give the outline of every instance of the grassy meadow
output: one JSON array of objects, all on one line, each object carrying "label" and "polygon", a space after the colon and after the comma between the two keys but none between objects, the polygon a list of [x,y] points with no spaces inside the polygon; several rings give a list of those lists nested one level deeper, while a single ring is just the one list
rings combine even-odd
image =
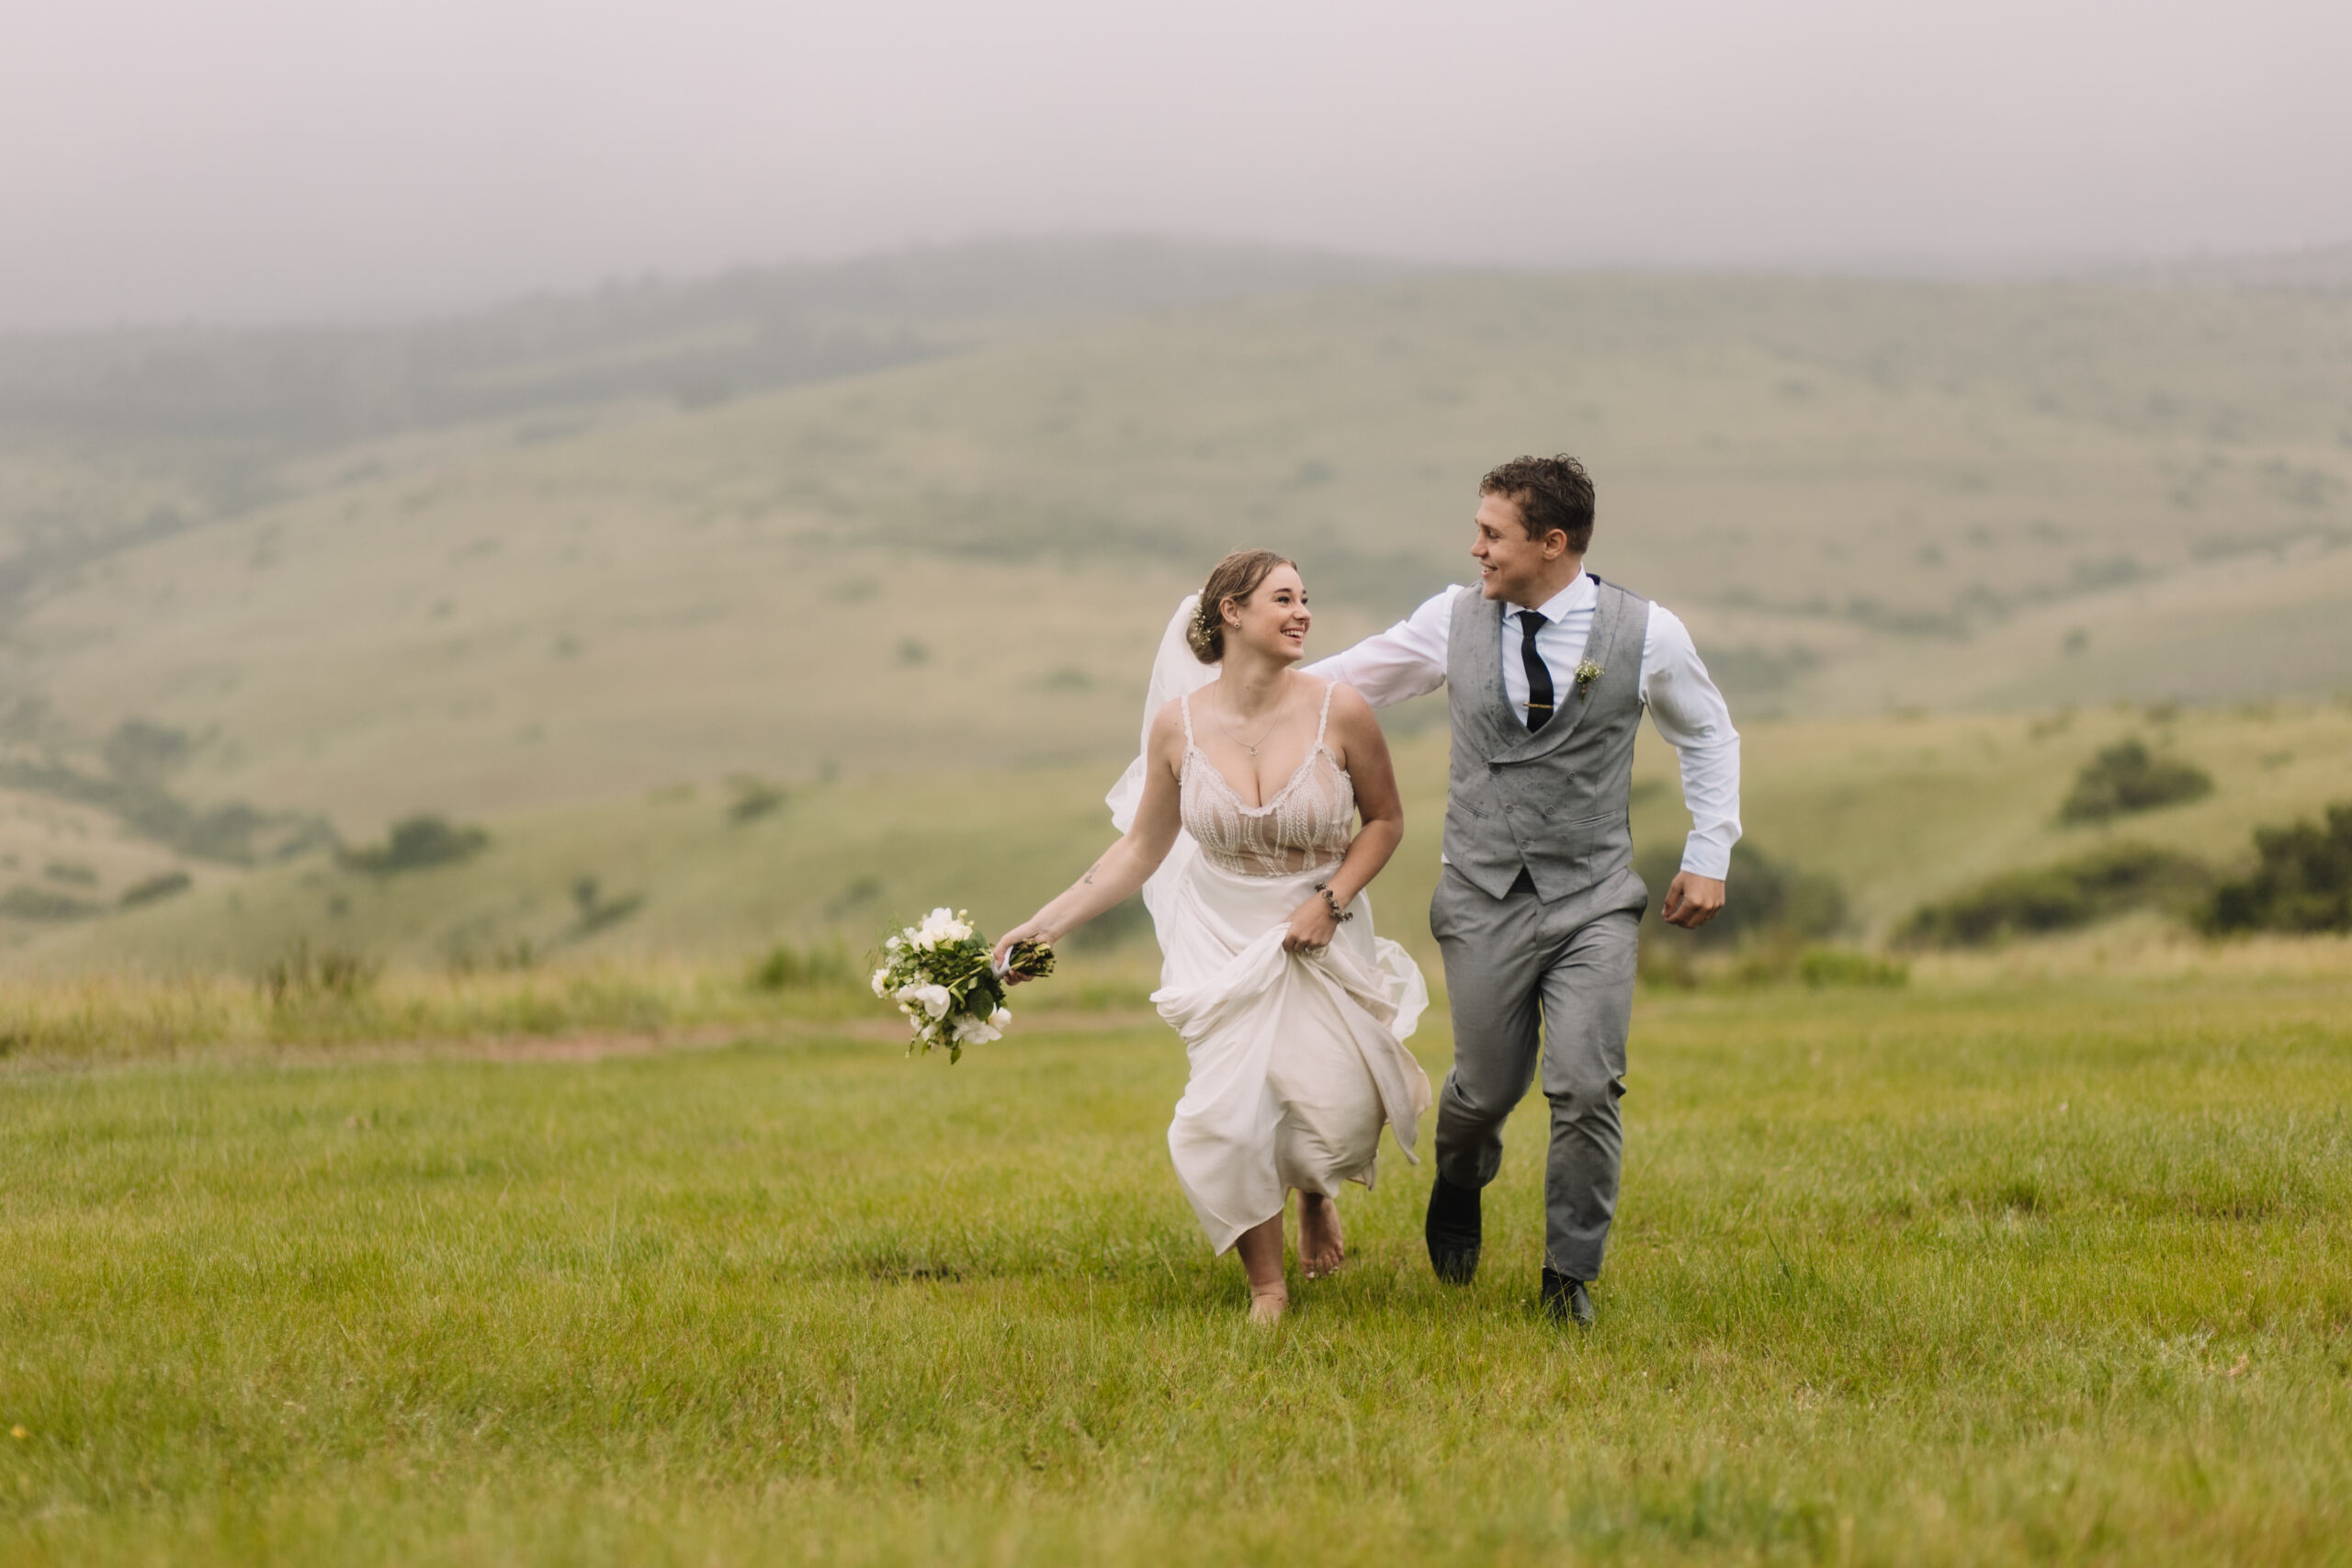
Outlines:
[{"label": "grassy meadow", "polygon": [[[2326,1562],[2352,1558],[2352,955],[2324,942],[2239,944],[2237,964],[2032,977],[1983,964],[1886,992],[1773,988],[1644,996],[1635,1029],[1625,1195],[1593,1334],[1564,1334],[1533,1313],[1541,1118],[1522,1111],[1494,1199],[1487,1268],[1464,1293],[1430,1278],[1417,1234],[1425,1174],[1389,1152],[1377,1190],[1345,1201],[1352,1261],[1270,1335],[1248,1327],[1238,1267],[1210,1260],[1168,1171],[1160,1134],[1184,1070],[1171,1037],[1110,1019],[1024,1029],[954,1068],[842,1026],[750,1020],[692,1048],[568,1055],[309,1047],[1,1067],[0,1562]],[[1442,1019],[1415,1043],[1434,1075],[1449,1055]]]}]

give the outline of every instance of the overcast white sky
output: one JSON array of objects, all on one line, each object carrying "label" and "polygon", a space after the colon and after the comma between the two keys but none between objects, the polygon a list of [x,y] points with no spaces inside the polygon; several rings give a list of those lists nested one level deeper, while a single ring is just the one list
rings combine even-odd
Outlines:
[{"label": "overcast white sky", "polygon": [[1449,0],[1444,5],[1317,0],[0,0],[0,326],[408,313],[653,270],[679,273],[989,234],[1136,230],[1510,263],[1721,265],[1982,264],[2278,248],[2352,241],[2352,5],[2341,0]]}]

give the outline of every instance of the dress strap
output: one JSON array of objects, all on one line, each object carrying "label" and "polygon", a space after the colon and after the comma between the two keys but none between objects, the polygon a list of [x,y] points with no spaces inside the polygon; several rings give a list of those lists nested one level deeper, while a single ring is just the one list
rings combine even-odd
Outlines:
[{"label": "dress strap", "polygon": [[1190,693],[1181,694],[1179,699],[1185,737],[1188,749],[1194,744],[1193,722],[1189,704]]},{"label": "dress strap", "polygon": [[1326,690],[1318,717],[1318,727],[1314,747],[1317,749],[1323,747],[1328,723],[1329,709],[1338,682],[1327,680]]}]

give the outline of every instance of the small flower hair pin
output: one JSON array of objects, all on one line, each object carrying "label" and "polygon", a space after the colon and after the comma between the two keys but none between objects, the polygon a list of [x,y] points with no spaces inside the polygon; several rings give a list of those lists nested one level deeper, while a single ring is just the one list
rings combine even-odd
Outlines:
[{"label": "small flower hair pin", "polygon": [[1574,678],[1577,694],[1581,699],[1587,696],[1591,687],[1605,672],[1602,666],[1586,658],[1575,668]]}]

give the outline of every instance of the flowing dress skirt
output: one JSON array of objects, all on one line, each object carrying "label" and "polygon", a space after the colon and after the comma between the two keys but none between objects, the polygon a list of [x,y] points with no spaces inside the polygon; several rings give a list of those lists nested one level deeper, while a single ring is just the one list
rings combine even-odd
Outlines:
[{"label": "flowing dress skirt", "polygon": [[1329,947],[1313,954],[1288,953],[1283,946],[1289,918],[1335,866],[1272,877],[1238,874],[1194,854],[1184,867],[1159,922],[1164,958],[1161,987],[1152,999],[1186,1044],[1191,1074],[1168,1136],[1179,1179],[1216,1251],[1221,1255],[1244,1233],[1282,1212],[1289,1188],[1334,1197],[1343,1180],[1373,1185],[1381,1128],[1389,1125],[1413,1162],[1418,1120],[1431,1103],[1427,1076],[1403,1044],[1430,1000],[1419,966],[1397,942],[1374,937],[1368,899],[1360,893]]}]

